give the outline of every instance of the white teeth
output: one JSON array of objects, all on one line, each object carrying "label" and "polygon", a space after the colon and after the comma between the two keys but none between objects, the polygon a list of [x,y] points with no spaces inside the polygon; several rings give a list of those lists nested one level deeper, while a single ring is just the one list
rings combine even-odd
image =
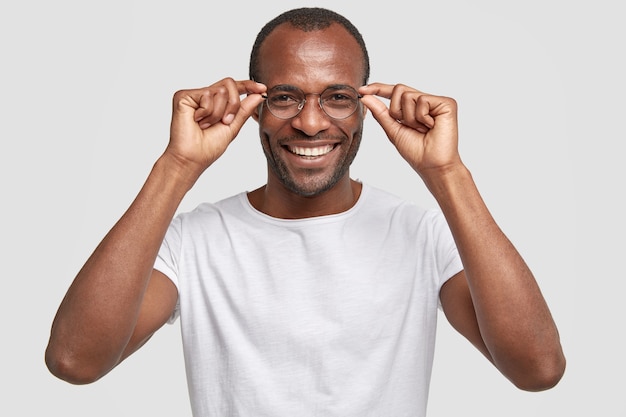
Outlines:
[{"label": "white teeth", "polygon": [[333,145],[324,145],[326,146],[314,147],[315,148],[308,147],[290,146],[288,147],[291,152],[298,155],[303,156],[315,157],[324,155],[328,153],[333,149]]}]

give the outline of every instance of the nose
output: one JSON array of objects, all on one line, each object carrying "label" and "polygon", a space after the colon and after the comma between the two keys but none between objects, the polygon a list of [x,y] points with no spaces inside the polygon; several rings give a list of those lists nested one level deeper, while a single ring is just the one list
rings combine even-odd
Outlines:
[{"label": "nose", "polygon": [[305,101],[302,109],[297,116],[292,119],[291,123],[293,128],[300,130],[308,136],[314,136],[320,132],[329,128],[331,124],[330,118],[323,110],[320,105],[319,96],[314,95],[310,95]]}]

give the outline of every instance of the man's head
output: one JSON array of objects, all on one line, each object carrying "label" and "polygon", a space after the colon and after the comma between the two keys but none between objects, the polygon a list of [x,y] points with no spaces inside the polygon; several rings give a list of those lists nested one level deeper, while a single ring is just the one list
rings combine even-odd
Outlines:
[{"label": "man's head", "polygon": [[[350,22],[334,12],[317,8],[304,8],[286,12],[267,24],[258,35],[251,55],[250,72],[251,78],[266,85],[273,102],[261,105],[254,116],[258,120],[262,146],[268,162],[268,187],[284,189],[301,196],[315,196],[334,188],[338,183],[349,184],[349,168],[356,155],[361,140],[365,108],[355,94],[353,102],[354,112],[337,110],[345,101],[348,90],[353,92],[367,81],[369,74],[369,61],[362,37]],[[290,102],[301,107],[301,111],[287,112],[275,111],[281,106],[290,106]]]}]

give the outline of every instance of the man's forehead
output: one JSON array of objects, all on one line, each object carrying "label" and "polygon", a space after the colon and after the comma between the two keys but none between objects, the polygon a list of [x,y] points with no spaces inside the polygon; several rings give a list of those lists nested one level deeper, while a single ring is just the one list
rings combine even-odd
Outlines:
[{"label": "man's forehead", "polygon": [[286,23],[278,27],[267,37],[260,50],[260,57],[280,60],[293,59],[305,62],[317,62],[322,63],[331,58],[337,59],[342,56],[348,57],[355,54],[361,55],[361,51],[355,39],[341,25],[332,25],[328,28],[314,31],[303,31]]},{"label": "man's forehead", "polygon": [[332,24],[326,28],[317,30],[305,31],[287,23],[278,26],[268,35],[259,50],[258,72],[259,80],[266,83],[291,83],[296,85],[307,84],[314,80],[324,84],[342,83],[352,85],[360,85],[363,77],[363,53],[358,43],[352,34],[339,24]]},{"label": "man's forehead", "polygon": [[313,30],[304,30],[292,25],[289,23],[283,23],[275,28],[266,38],[262,46],[285,45],[290,45],[301,44],[309,48],[314,47],[321,48],[323,43],[331,47],[339,43],[351,43],[350,38],[358,48],[358,44],[351,34],[341,25],[334,23],[327,27]]}]

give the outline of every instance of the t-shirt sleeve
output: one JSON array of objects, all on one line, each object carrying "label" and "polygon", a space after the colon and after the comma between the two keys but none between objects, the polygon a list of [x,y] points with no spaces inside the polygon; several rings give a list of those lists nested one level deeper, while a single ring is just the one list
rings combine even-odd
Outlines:
[{"label": "t-shirt sleeve", "polygon": [[433,236],[435,240],[436,250],[436,261],[440,279],[439,284],[439,291],[445,282],[464,269],[453,237],[447,222],[440,210],[432,210],[433,220]]},{"label": "t-shirt sleeve", "polygon": [[[170,224],[160,248],[154,265],[154,269],[158,270],[168,277],[178,289],[179,285],[178,280],[178,276],[181,247],[181,217],[176,217]],[[179,300],[168,322],[172,323],[179,317]]]}]

